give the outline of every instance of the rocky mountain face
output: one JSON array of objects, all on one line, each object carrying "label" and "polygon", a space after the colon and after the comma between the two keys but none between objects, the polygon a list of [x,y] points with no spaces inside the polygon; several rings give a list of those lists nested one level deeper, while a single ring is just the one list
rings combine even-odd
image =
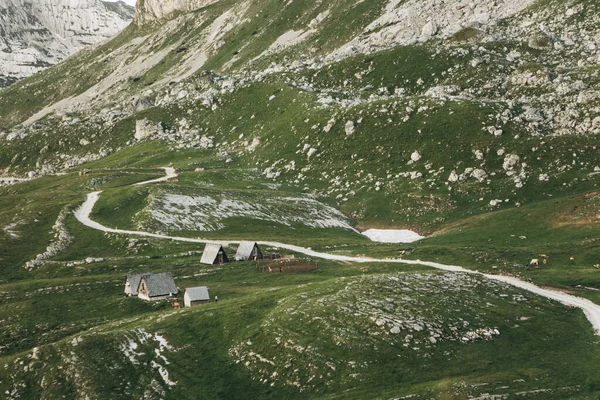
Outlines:
[{"label": "rocky mountain face", "polygon": [[113,3],[96,0],[0,0],[0,87],[36,73],[64,59],[83,48],[107,39],[115,35],[127,26],[133,18],[134,10],[123,2]]},{"label": "rocky mountain face", "polygon": [[[560,3],[548,0],[450,1],[382,0],[356,3],[350,0],[320,1],[303,4],[289,2],[275,11],[266,0],[176,0],[165,2],[146,0],[137,2],[136,24],[119,36],[119,40],[79,54],[64,63],[0,93],[0,139],[5,145],[0,152],[0,169],[3,175],[47,175],[101,158],[147,139],[163,140],[179,148],[220,148],[224,160],[236,161],[236,156],[258,168],[271,180],[283,175],[300,185],[310,170],[313,180],[332,180],[328,193],[341,207],[361,190],[398,193],[402,184],[419,192],[425,187],[442,194],[445,187],[456,187],[456,202],[461,198],[460,189],[474,186],[481,192],[470,200],[483,203],[483,209],[499,208],[510,199],[519,204],[533,186],[570,186],[570,170],[576,165],[590,177],[599,173],[594,136],[600,133],[600,95],[598,89],[600,42],[598,3],[590,0],[576,0]],[[282,137],[257,122],[256,114],[269,108],[284,88],[293,92],[290,96],[308,97],[303,119],[289,128],[306,134]],[[361,157],[371,144],[351,143],[348,151],[368,169],[380,156],[390,161],[377,171],[339,172],[331,160],[344,160],[339,141],[360,141],[374,133],[394,143],[398,130],[407,131],[401,155],[377,146]],[[222,124],[194,121],[200,114],[252,122],[240,140],[234,133],[223,133]],[[252,109],[245,111],[234,103],[242,96],[251,97]],[[465,146],[450,146],[445,140],[464,135]],[[284,146],[298,146],[298,153],[287,154]],[[434,201],[454,207],[443,195]],[[448,157],[434,162],[442,151]],[[270,91],[269,96],[257,97],[261,91]],[[359,183],[354,174],[365,174]],[[260,106],[256,99],[270,102]],[[563,144],[577,139],[577,145]]]},{"label": "rocky mountain face", "polygon": [[137,5],[136,21],[140,24],[150,23],[149,22],[162,20],[174,13],[178,11],[192,11],[219,1],[217,0],[171,0],[167,1],[159,0],[140,0]]}]

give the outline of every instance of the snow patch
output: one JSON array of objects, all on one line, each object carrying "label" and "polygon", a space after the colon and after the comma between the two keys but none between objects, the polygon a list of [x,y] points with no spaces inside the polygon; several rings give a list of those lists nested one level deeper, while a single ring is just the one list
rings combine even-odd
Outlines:
[{"label": "snow patch", "polygon": [[370,229],[361,233],[367,237],[371,240],[375,242],[388,243],[411,243],[425,238],[415,232],[408,230],[390,230],[374,229]]}]

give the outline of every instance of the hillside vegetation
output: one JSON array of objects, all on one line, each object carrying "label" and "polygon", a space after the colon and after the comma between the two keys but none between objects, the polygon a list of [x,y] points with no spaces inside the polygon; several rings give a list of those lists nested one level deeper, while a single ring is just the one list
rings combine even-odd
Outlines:
[{"label": "hillside vegetation", "polygon": [[[510,275],[600,302],[600,140],[600,5],[592,0],[483,1],[476,4],[454,1],[213,1],[182,0],[164,4],[161,15],[142,14],[119,36],[0,91],[0,361],[0,392],[11,398],[284,398],[597,399],[600,393],[598,338],[582,312],[482,277],[396,264],[356,264],[319,260],[319,269],[308,273],[264,274],[252,263],[200,266],[201,245],[107,233],[85,227],[72,215],[90,192],[103,191],[90,217],[106,227],[226,241],[253,240],[289,243],[332,254],[435,261],[490,273]],[[171,271],[179,288],[205,285],[222,300],[194,309],[173,310],[169,301],[150,303],[121,296],[128,271]],[[414,230],[427,238],[411,244],[374,243],[359,233],[370,228]],[[166,166],[177,168],[178,178],[155,185],[132,185],[162,176]],[[264,248],[267,254],[287,253],[278,248]]]}]

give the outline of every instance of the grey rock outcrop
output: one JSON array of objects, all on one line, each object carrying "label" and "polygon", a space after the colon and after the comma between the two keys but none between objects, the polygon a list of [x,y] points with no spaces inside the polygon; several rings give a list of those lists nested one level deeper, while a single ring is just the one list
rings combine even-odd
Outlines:
[{"label": "grey rock outcrop", "polygon": [[163,130],[160,124],[145,119],[136,121],[136,125],[135,140],[141,140],[159,135]]},{"label": "grey rock outcrop", "polygon": [[134,9],[122,2],[113,3],[96,0],[6,0],[0,0],[0,87],[34,74],[64,59],[85,47],[98,43],[114,36],[128,25],[133,18]]},{"label": "grey rock outcrop", "polygon": [[141,25],[161,20],[167,18],[176,11],[191,11],[213,4],[219,0],[171,0],[167,1],[161,0],[139,0],[136,7],[136,16],[135,20],[137,24]]}]

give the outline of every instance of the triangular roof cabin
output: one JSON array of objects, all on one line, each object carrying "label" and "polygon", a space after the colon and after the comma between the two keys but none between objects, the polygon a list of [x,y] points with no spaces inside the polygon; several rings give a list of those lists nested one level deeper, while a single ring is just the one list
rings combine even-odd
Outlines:
[{"label": "triangular roof cabin", "polygon": [[164,272],[166,273],[161,273],[153,274],[155,273],[146,274],[141,277],[137,291],[138,297],[147,300],[157,300],[175,296],[179,292],[170,272]]},{"label": "triangular roof cabin", "polygon": [[223,246],[216,244],[207,244],[202,254],[201,263],[211,265],[228,263],[229,260],[224,250]]},{"label": "triangular roof cabin", "polygon": [[263,254],[256,242],[248,241],[242,241],[239,246],[236,253],[235,259],[241,261],[253,260],[263,259]]}]

